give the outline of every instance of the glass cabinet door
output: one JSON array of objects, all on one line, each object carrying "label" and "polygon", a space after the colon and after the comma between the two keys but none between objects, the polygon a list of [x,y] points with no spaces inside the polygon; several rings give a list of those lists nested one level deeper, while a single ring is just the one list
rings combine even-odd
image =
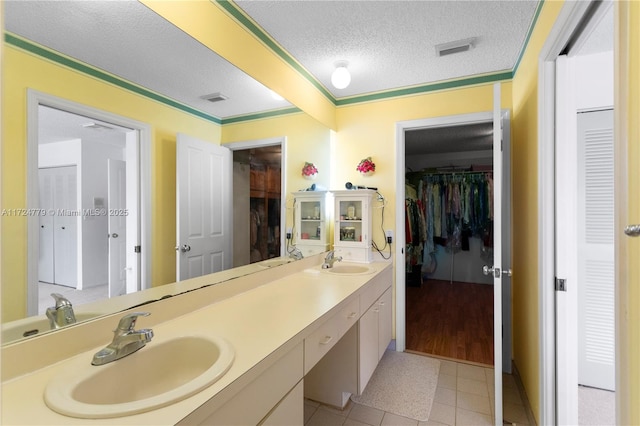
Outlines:
[{"label": "glass cabinet door", "polygon": [[322,223],[324,220],[321,202],[317,200],[311,201],[300,201],[300,238],[303,240],[320,240],[322,236]]},{"label": "glass cabinet door", "polygon": [[340,242],[362,242],[363,202],[360,200],[339,200],[337,213],[338,215],[339,233],[337,236]]}]

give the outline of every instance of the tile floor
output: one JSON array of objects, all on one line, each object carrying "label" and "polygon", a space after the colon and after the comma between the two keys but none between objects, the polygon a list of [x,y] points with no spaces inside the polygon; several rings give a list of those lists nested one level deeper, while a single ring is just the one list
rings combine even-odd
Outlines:
[{"label": "tile floor", "polygon": [[[410,425],[415,426],[438,425],[493,425],[494,377],[494,369],[445,360],[441,360],[441,364],[438,383],[428,422],[422,422],[350,402],[343,411],[305,399],[305,426],[331,426],[335,425],[354,426],[399,426]],[[526,425],[530,423],[515,380],[512,375],[503,375],[503,411],[505,420],[520,425]]]}]

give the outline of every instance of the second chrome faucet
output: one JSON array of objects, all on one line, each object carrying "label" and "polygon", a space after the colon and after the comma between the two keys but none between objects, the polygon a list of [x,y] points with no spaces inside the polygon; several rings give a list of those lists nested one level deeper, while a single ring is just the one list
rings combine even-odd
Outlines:
[{"label": "second chrome faucet", "polygon": [[92,361],[92,365],[103,365],[124,357],[144,347],[147,343],[151,341],[154,335],[152,329],[145,329],[135,330],[135,325],[136,321],[139,316],[148,316],[150,312],[135,312],[126,315],[120,319],[118,326],[114,332],[114,337],[112,342],[107,346],[95,354]]}]

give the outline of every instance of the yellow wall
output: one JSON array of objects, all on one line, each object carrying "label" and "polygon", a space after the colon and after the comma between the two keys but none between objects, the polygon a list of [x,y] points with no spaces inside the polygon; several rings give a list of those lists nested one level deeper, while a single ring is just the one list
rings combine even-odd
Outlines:
[{"label": "yellow wall", "polygon": [[[26,126],[27,92],[29,88],[95,108],[121,115],[150,124],[152,128],[152,286],[175,282],[175,166],[176,132],[183,132],[218,144],[222,135],[220,126],[177,110],[26,53],[5,44],[2,68],[2,102],[5,107],[2,112],[2,209],[26,208]],[[1,280],[2,286],[2,322],[24,317],[26,313],[26,301],[27,223],[26,218],[4,216],[2,220]]]},{"label": "yellow wall", "polygon": [[640,82],[640,28],[637,24],[640,20],[640,1],[620,1],[615,4],[616,17],[615,60],[615,125],[616,199],[616,318],[617,337],[616,344],[616,395],[622,395],[616,400],[618,424],[640,424],[640,339],[640,242],[640,238],[630,238],[624,235],[622,231],[628,224],[636,224],[640,222],[640,144]]}]

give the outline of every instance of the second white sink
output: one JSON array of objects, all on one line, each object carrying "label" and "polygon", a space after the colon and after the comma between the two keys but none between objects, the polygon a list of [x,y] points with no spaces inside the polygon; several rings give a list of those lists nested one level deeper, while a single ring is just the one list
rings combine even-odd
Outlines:
[{"label": "second white sink", "polygon": [[333,267],[325,269],[321,269],[323,272],[335,274],[341,274],[356,275],[369,274],[375,272],[375,268],[371,266],[367,265],[345,264],[341,264],[337,263]]},{"label": "second white sink", "polygon": [[88,358],[85,368],[81,368],[69,374],[62,374],[53,379],[46,388],[44,397],[47,405],[52,409],[64,415],[81,418],[112,418],[144,412],[159,408],[189,397],[214,383],[228,371],[234,361],[234,350],[226,340],[209,336],[193,335],[180,337],[162,342],[151,342],[145,347],[126,357],[102,366],[92,366]]}]

